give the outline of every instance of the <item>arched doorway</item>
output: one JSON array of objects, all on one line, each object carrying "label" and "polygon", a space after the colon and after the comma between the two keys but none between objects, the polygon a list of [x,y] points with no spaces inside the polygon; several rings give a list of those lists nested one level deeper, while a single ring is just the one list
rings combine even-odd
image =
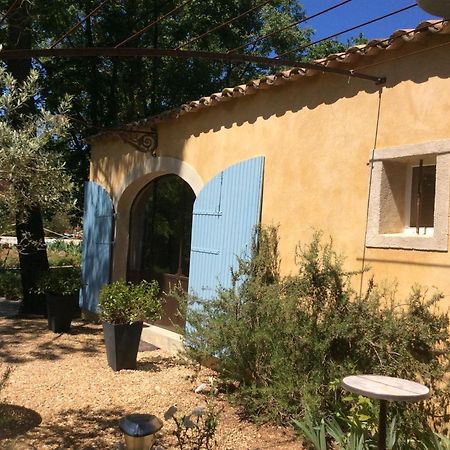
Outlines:
[{"label": "arched doorway", "polygon": [[[170,286],[179,283],[186,291],[188,284],[190,251],[191,241],[192,215],[195,194],[189,185],[178,175],[169,174],[156,178],[145,186],[136,197],[131,208],[130,225],[130,235],[127,274],[128,281],[135,281],[156,279],[160,285],[162,292],[169,292]],[[174,299],[166,296],[163,315],[159,325],[172,329],[174,325],[184,325],[177,316],[178,305]]]}]

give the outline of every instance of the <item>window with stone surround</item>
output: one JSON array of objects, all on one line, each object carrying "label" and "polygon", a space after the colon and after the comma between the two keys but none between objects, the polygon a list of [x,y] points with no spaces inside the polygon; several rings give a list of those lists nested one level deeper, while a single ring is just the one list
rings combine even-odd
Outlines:
[{"label": "window with stone surround", "polygon": [[370,191],[368,228],[366,243],[367,247],[414,249],[419,250],[448,251],[448,218],[450,195],[450,139],[413,145],[376,150],[374,154],[372,179]]}]

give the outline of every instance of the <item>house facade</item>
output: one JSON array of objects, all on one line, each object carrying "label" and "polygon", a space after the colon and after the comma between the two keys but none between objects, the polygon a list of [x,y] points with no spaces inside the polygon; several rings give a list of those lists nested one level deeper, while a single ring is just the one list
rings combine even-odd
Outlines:
[{"label": "house facade", "polygon": [[381,86],[372,81],[315,70],[292,69],[214,94],[155,117],[128,126],[132,133],[108,132],[91,137],[92,157],[86,207],[85,277],[90,291],[83,293],[82,306],[95,312],[98,288],[110,279],[141,279],[154,275],[180,281],[186,289],[204,297],[212,296],[218,284],[227,284],[236,257],[248,253],[253,227],[258,223],[279,225],[281,265],[282,273],[295,272],[295,248],[298,243],[308,243],[316,229],[333,238],[335,248],[346,256],[345,268],[354,271],[369,266],[377,281],[386,279],[397,282],[400,296],[406,294],[414,283],[438,287],[450,299],[450,259],[448,243],[450,189],[450,25],[447,21],[429,21],[418,25],[414,30],[398,30],[386,40],[376,40],[318,62],[326,66],[342,68],[387,78]]}]

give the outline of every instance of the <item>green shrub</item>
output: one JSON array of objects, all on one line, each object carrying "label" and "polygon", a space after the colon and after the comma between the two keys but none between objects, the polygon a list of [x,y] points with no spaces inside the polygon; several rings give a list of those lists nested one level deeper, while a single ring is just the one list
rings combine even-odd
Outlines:
[{"label": "green shrub", "polygon": [[73,267],[60,267],[56,268],[52,268],[42,273],[36,284],[35,293],[40,294],[73,295],[79,292],[81,285],[81,272],[79,268]]},{"label": "green shrub", "polygon": [[47,244],[47,250],[49,262],[50,266],[74,266],[79,267],[81,264],[81,245],[77,243],[72,242],[68,242],[64,240],[57,240]]},{"label": "green shrub", "polygon": [[0,244],[0,252],[1,260],[0,267],[3,269],[10,269],[19,267],[19,256],[16,245],[5,243]]},{"label": "green shrub", "polygon": [[234,398],[242,405],[246,414],[258,420],[270,420],[285,423],[293,418],[302,418],[306,407],[316,419],[334,416],[337,410],[343,418],[351,413],[351,403],[343,401],[339,382],[346,375],[361,373],[375,373],[421,381],[433,390],[433,400],[407,407],[397,406],[396,411],[404,416],[402,428],[413,435],[417,430],[418,420],[424,425],[428,418],[434,418],[437,426],[439,414],[446,420],[444,412],[449,402],[449,390],[443,380],[449,361],[449,322],[447,314],[439,312],[435,307],[442,297],[439,293],[429,296],[419,288],[414,288],[409,298],[399,306],[393,293],[379,288],[371,281],[367,292],[361,299],[350,287],[351,274],[344,271],[342,258],[335,253],[331,242],[322,244],[320,234],[316,234],[312,242],[298,251],[298,273],[288,277],[280,277],[279,266],[277,229],[263,229],[258,232],[259,242],[254,244],[251,260],[241,260],[237,271],[232,275],[232,288],[219,290],[215,299],[204,302],[199,299],[190,299],[196,306],[189,309],[187,320],[190,325],[187,329],[185,340],[188,355],[199,362],[215,356],[220,377],[238,387]]},{"label": "green shrub", "polygon": [[215,439],[215,435],[219,421],[219,411],[208,402],[205,407],[201,406],[194,408],[191,413],[181,416],[176,416],[177,410],[176,405],[171,406],[164,414],[165,420],[173,420],[175,424],[175,428],[172,433],[176,437],[178,450],[212,450],[217,448],[217,443]]},{"label": "green shrub", "polygon": [[[294,427],[300,435],[306,448],[317,450],[370,450],[378,448],[378,437],[375,432],[364,432],[352,430],[346,431],[335,418],[323,419],[319,421],[315,420],[307,413],[302,421],[298,421],[294,420]],[[450,450],[450,439],[446,436],[433,432],[428,426],[414,435],[407,435],[404,433],[400,434],[401,422],[399,423],[398,417],[394,417],[387,425],[386,442],[386,446],[387,450]]]},{"label": "green shrub", "polygon": [[19,271],[6,270],[4,271],[0,271],[0,296],[6,297],[7,299],[16,300],[22,298],[23,294],[22,289],[21,276]]},{"label": "green shrub", "polygon": [[145,281],[135,284],[123,281],[117,281],[113,283],[104,286],[101,291],[99,297],[100,318],[104,321],[116,324],[130,324],[138,321],[149,320],[158,320],[160,317],[161,303],[158,297],[159,293],[159,287],[156,281],[149,282]]}]

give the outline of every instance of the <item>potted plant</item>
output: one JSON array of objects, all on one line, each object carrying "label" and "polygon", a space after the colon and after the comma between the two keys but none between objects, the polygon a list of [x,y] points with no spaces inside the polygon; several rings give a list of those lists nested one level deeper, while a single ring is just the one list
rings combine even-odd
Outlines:
[{"label": "potted plant", "polygon": [[100,292],[99,299],[100,317],[103,323],[103,327],[108,364],[115,371],[123,369],[135,369],[139,344],[144,320],[154,321],[160,319],[161,303],[159,299],[159,284],[155,281],[150,282],[144,281],[135,284],[123,281],[117,281],[103,287]]},{"label": "potted plant", "polygon": [[72,319],[80,316],[79,299],[79,292],[81,285],[81,273],[79,268],[75,267],[62,267],[60,268],[54,268],[44,272],[38,280],[35,291],[37,293],[46,295],[48,325],[49,329],[56,333],[69,332]]}]

